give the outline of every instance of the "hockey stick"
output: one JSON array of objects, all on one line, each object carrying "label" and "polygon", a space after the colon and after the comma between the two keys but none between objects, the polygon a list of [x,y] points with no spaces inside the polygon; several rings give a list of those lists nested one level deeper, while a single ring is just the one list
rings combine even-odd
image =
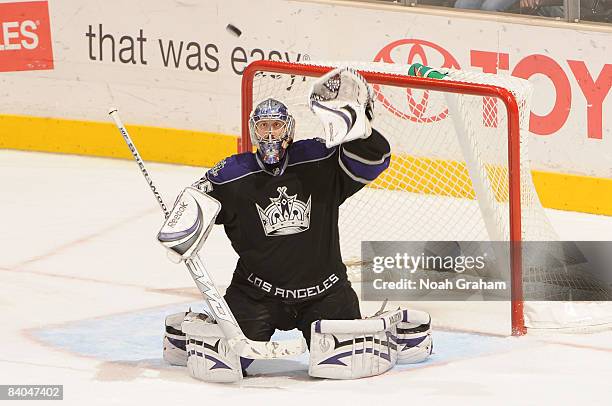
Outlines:
[{"label": "hockey stick", "polygon": [[[252,359],[266,359],[290,357],[296,356],[304,352],[307,346],[304,339],[280,341],[253,341],[247,338],[242,331],[225,300],[216,287],[196,252],[191,258],[184,261],[196,285],[202,294],[217,323],[227,339],[228,343],[239,356]],[[144,163],[119,117],[117,109],[111,109],[109,114],[123,137],[164,214],[166,220],[171,215],[146,169]]]}]

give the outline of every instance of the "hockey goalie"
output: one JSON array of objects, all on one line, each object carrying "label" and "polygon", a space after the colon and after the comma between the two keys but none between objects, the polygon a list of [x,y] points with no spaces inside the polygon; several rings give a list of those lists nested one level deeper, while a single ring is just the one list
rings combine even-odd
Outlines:
[{"label": "hockey goalie", "polygon": [[[295,122],[288,108],[279,100],[267,99],[259,102],[251,113],[249,124],[251,140],[258,150],[228,157],[217,164],[189,189],[190,197],[202,202],[203,212],[188,234],[173,233],[171,227],[183,214],[187,205],[179,198],[159,238],[167,246],[174,240],[173,252],[183,255],[189,245],[197,240],[200,248],[212,223],[221,224],[239,257],[231,283],[223,299],[245,337],[256,342],[268,342],[276,330],[300,330],[310,351],[309,375],[317,377],[347,379],[377,375],[389,370],[398,362],[419,362],[427,358],[432,350],[430,319],[428,313],[403,309],[381,312],[369,318],[362,318],[358,298],[350,283],[341,257],[338,226],[339,205],[375,179],[388,167],[391,158],[390,145],[374,125],[373,93],[370,87],[357,72],[341,67],[315,81],[307,100],[313,113],[322,121],[325,134],[311,134],[322,137],[293,142]],[[231,382],[241,380],[252,360],[237,351],[235,341],[228,337],[216,315],[190,312],[167,316],[164,343],[164,358],[172,364],[186,365],[191,375],[204,381]]]}]

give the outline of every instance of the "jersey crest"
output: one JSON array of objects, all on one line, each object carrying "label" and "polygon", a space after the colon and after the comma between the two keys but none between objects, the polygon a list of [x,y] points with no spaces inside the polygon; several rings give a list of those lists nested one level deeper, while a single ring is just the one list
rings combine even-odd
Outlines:
[{"label": "jersey crest", "polygon": [[287,187],[283,186],[276,188],[280,195],[270,199],[271,203],[263,210],[257,203],[256,206],[266,236],[280,236],[300,233],[309,229],[311,208],[311,196],[309,196],[308,201],[305,203],[297,199],[297,194],[290,196],[287,193]]},{"label": "jersey crest", "polygon": [[219,171],[225,167],[226,163],[226,159],[224,159],[220,161],[208,171],[214,176],[218,176]]}]

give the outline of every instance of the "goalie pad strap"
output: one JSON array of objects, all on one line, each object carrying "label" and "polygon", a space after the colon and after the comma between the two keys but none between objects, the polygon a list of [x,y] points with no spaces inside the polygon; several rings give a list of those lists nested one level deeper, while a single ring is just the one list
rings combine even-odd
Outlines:
[{"label": "goalie pad strap", "polygon": [[390,329],[403,319],[403,312],[399,310],[382,313],[379,317],[374,318],[351,320],[319,320],[315,322],[314,328],[316,333],[331,334],[337,333],[342,334],[348,334],[352,333],[357,334],[370,334],[379,332]]},{"label": "goalie pad strap", "polygon": [[413,310],[403,309],[402,312],[402,322],[410,323],[418,325],[423,324],[431,324],[431,316],[426,312],[417,310]]}]

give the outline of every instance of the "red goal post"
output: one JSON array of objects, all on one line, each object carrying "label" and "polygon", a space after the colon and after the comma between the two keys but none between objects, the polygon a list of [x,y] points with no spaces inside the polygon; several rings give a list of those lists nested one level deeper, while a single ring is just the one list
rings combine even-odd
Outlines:
[{"label": "red goal post", "polygon": [[[523,307],[521,246],[522,236],[521,209],[521,133],[519,105],[513,92],[503,87],[490,84],[443,80],[417,77],[399,74],[357,69],[371,85],[377,85],[475,96],[498,99],[505,107],[506,115],[508,182],[508,209],[510,252],[511,286],[511,322],[513,335],[524,335],[526,331]],[[326,66],[270,61],[257,61],[248,65],[243,73],[241,103],[242,133],[238,152],[252,151],[248,122],[254,102],[259,101],[254,93],[256,75],[263,73],[267,75],[278,74],[290,75],[294,77],[319,77],[332,70],[334,66]],[[308,94],[302,94],[304,102]]]}]

